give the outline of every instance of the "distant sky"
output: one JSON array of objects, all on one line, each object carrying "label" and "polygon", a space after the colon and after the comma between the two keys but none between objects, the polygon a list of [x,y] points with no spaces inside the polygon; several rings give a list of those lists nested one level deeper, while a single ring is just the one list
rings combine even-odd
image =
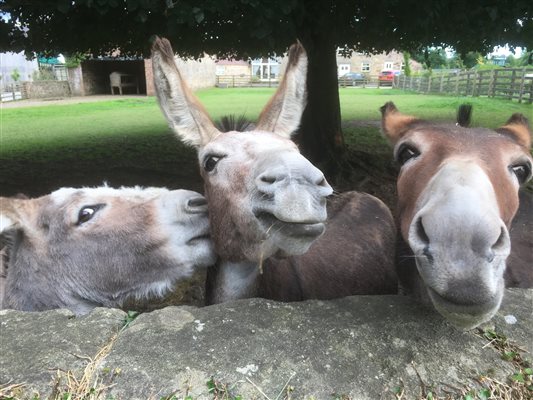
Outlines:
[{"label": "distant sky", "polygon": [[520,47],[516,47],[513,52],[510,50],[508,45],[504,45],[506,46],[498,46],[494,47],[493,52],[490,54],[495,55],[501,55],[508,56],[512,54],[513,54],[515,58],[521,57],[523,53],[523,49]]}]

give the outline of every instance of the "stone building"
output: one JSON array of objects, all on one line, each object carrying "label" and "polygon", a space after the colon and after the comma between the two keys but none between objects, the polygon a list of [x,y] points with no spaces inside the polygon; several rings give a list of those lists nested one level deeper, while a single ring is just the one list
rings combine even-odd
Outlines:
[{"label": "stone building", "polygon": [[[84,96],[85,95],[112,94],[110,83],[110,73],[117,72],[135,76],[138,83],[138,88],[130,88],[131,94],[139,93],[151,96],[155,95],[153,80],[152,59],[112,57],[83,60],[80,65],[74,68],[69,68],[69,79],[72,95]],[[195,89],[215,86],[215,59],[206,55],[198,60],[186,60],[176,57],[176,61],[181,72],[191,88]]]},{"label": "stone building", "polygon": [[[357,72],[366,74],[372,76],[376,76],[383,71],[404,71],[404,63],[403,54],[395,51],[388,53],[383,53],[374,55],[361,53],[357,52],[353,52],[349,58],[345,58],[340,55],[337,58],[338,75],[339,77],[349,72]],[[412,72],[417,72],[422,70],[422,64],[410,59],[409,64]]]}]

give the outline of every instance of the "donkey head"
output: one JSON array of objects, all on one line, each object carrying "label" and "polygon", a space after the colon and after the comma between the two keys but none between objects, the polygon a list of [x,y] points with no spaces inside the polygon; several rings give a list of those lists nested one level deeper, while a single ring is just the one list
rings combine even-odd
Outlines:
[{"label": "donkey head", "polygon": [[196,267],[207,267],[215,262],[215,256],[209,236],[209,226],[206,200],[198,193],[182,190],[126,188],[118,189],[101,187],[77,189],[64,188],[42,197],[34,199],[0,198],[0,212],[1,232],[9,236],[7,253],[8,263],[5,295],[0,293],[6,307],[31,311],[66,307],[78,314],[86,313],[96,306],[116,307],[129,297],[144,298],[163,295],[180,279],[190,277]]},{"label": "donkey head", "polygon": [[504,273],[510,249],[509,228],[518,207],[518,190],[520,185],[530,179],[532,162],[530,153],[531,139],[527,120],[520,114],[513,115],[503,127],[495,131],[481,128],[469,128],[453,125],[441,125],[420,120],[414,117],[401,114],[391,102],[381,108],[383,131],[394,146],[395,157],[401,168],[397,183],[401,234],[414,253],[419,276],[422,281],[422,297],[428,297],[437,310],[457,326],[468,329],[490,319],[498,311],[504,291]]},{"label": "donkey head", "polygon": [[157,38],[152,49],[152,56],[155,86],[160,106],[170,126],[182,141],[197,147],[201,173],[205,182],[205,193],[208,200],[212,235],[217,253],[224,259],[232,261],[258,261],[279,252],[292,255],[304,253],[315,239],[323,233],[326,216],[326,197],[333,192],[321,172],[300,154],[296,146],[290,139],[291,135],[298,127],[305,104],[305,88],[307,61],[304,49],[299,43],[290,48],[287,70],[276,93],[262,112],[255,130],[247,132],[220,132],[211,121],[203,107],[185,84],[175,63],[173,50],[168,40]]}]

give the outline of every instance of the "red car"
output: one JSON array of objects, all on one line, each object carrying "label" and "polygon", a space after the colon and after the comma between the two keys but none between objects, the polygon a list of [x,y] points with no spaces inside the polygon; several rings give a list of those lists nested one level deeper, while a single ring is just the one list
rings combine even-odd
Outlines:
[{"label": "red car", "polygon": [[378,80],[380,84],[389,83],[392,85],[393,79],[394,81],[394,76],[396,75],[394,71],[382,71],[379,76],[378,79]]}]

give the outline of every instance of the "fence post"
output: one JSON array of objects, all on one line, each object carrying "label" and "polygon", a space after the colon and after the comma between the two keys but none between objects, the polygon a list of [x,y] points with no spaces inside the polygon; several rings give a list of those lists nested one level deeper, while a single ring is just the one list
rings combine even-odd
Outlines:
[{"label": "fence post", "polygon": [[477,96],[477,88],[478,74],[478,70],[474,71],[474,74],[472,82],[472,91],[471,93],[473,97],[476,96]]},{"label": "fence post", "polygon": [[529,85],[529,99],[528,103],[531,104],[533,103],[533,81],[532,79]]},{"label": "fence post", "polygon": [[456,96],[458,93],[459,81],[459,77],[462,72],[459,72],[456,76],[455,88],[454,93]]},{"label": "fence post", "polygon": [[526,70],[525,67],[522,71],[522,74],[520,82],[519,95],[518,102],[521,103],[523,98],[525,81]]},{"label": "fence post", "polygon": [[495,69],[491,71],[488,89],[488,97],[494,97],[495,93],[495,86],[496,82],[497,70]]},{"label": "fence post", "polygon": [[433,77],[431,76],[429,76],[428,79],[428,83],[426,93],[429,93],[431,89],[431,85]]},{"label": "fence post", "polygon": [[515,83],[516,75],[516,71],[514,68],[512,71],[511,82],[509,86],[509,90],[508,99],[511,100],[512,100],[514,92]]}]

